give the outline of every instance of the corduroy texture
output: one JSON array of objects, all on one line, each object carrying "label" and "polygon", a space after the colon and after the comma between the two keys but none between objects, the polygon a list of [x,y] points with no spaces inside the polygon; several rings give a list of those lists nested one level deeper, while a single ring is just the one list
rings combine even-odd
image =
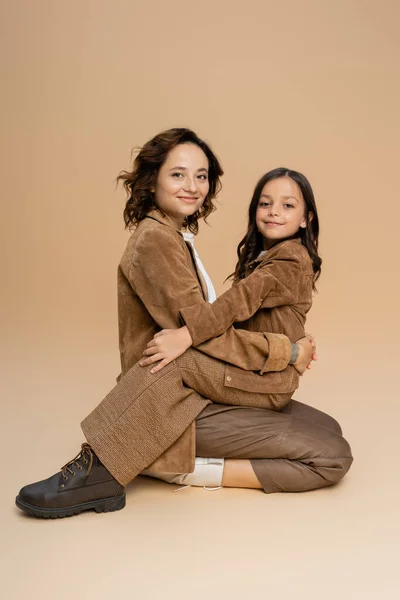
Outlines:
[{"label": "corduroy texture", "polygon": [[[253,429],[258,431],[261,439],[270,441],[270,446],[264,445],[261,456],[239,456],[237,452],[243,441],[235,441],[235,431],[229,432],[232,448],[236,449],[236,458],[258,458],[289,459],[289,463],[277,461],[266,470],[263,481],[270,478],[266,489],[280,487],[279,478],[280,468],[284,473],[285,487],[294,491],[299,484],[294,474],[300,470],[302,479],[308,472],[311,484],[303,483],[297,491],[328,484],[329,479],[315,472],[317,461],[328,471],[337,469],[331,460],[348,459],[351,455],[347,442],[341,437],[338,427],[336,432],[319,424],[315,419],[299,418],[288,412],[278,412],[289,403],[291,394],[246,392],[224,385],[226,365],[222,362],[207,356],[195,349],[189,349],[185,354],[156,374],[151,374],[149,368],[143,368],[138,365],[133,366],[103,401],[82,423],[82,428],[88,441],[107,468],[120,483],[125,485],[171,446],[196,418],[209,402],[202,396],[211,397],[218,403],[228,405],[275,409],[252,414],[252,423],[245,435],[249,436]],[[306,461],[300,466],[292,461]],[[214,457],[225,456],[210,452]],[[303,409],[304,414],[314,409]],[[186,472],[191,472],[192,462]],[[262,417],[259,424],[257,416]]]},{"label": "corduroy texture", "polygon": [[212,303],[197,303],[190,307],[181,308],[180,313],[191,335],[193,345],[196,346],[223,333],[234,323],[240,323],[242,327],[249,320],[257,318],[257,330],[284,334],[294,343],[305,335],[304,327],[307,313],[312,305],[313,273],[312,263],[307,250],[301,243],[300,237],[278,243],[250,264],[245,278],[234,285]]},{"label": "corduroy texture", "polygon": [[[276,373],[276,378],[267,379],[256,373],[244,372],[249,382],[248,388],[256,391],[243,390],[243,385],[238,389],[234,383],[231,371],[224,362],[208,356],[194,348],[189,348],[185,353],[174,361],[180,373],[181,379],[184,385],[196,391],[204,397],[212,398],[213,402],[235,406],[241,406],[263,408],[278,410],[284,408],[291,398],[297,386],[297,377],[292,383],[293,387],[284,387],[285,383],[284,379],[279,379],[280,373]],[[238,369],[238,378],[243,371]],[[174,394],[173,389],[169,393]]]},{"label": "corduroy texture", "polygon": [[[209,402],[190,389],[183,386],[179,371],[175,363],[172,363],[159,373],[152,375],[149,368],[142,368],[138,364],[131,368],[107,396],[84,420],[81,425],[84,435],[105,466],[121,484],[125,485],[146,467],[159,457],[183,434]],[[170,465],[168,470],[178,467],[178,472],[193,471],[194,451],[185,454],[179,453],[180,462]]]},{"label": "corduroy texture", "polygon": [[262,409],[227,406],[211,404],[205,408],[196,420],[196,455],[230,458],[249,459],[257,477],[266,493],[307,491],[335,484],[342,479],[349,469],[353,460],[349,445],[342,435],[340,426],[332,417],[308,405],[293,400],[280,412]]}]

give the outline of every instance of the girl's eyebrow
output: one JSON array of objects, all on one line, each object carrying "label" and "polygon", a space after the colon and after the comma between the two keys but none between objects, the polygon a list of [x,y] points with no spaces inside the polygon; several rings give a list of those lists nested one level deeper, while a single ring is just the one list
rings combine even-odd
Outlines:
[{"label": "girl's eyebrow", "polygon": [[[296,197],[288,195],[289,196],[280,196],[285,200],[287,200],[292,199],[298,201],[298,199]],[[261,194],[260,198],[261,197],[263,197],[268,199],[272,199],[272,196],[265,194]]]},{"label": "girl's eyebrow", "polygon": [[[177,166],[172,168],[168,171],[178,170],[182,170],[186,171],[187,169],[186,167],[182,166]],[[196,171],[199,172],[203,171],[207,173],[208,173],[208,169],[204,168],[201,168]]]}]

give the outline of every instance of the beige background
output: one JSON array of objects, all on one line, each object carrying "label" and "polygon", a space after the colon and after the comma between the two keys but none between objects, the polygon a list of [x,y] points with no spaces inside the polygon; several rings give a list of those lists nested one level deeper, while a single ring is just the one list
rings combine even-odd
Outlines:
[{"label": "beige background", "polygon": [[[2,293],[1,496],[2,596],[8,600],[31,598],[83,599],[136,598],[241,598],[254,593],[270,598],[398,598],[399,522],[399,280],[398,276],[400,51],[399,4],[394,0],[213,1],[53,0],[10,0],[1,2],[2,119],[1,236]],[[78,451],[81,435],[78,422],[111,388],[118,370],[115,269],[127,239],[122,223],[123,191],[115,191],[114,177],[129,164],[130,148],[171,126],[188,126],[210,141],[226,171],[218,210],[202,228],[196,245],[220,293],[235,261],[235,248],[244,231],[247,205],[257,178],[272,167],[285,166],[305,172],[314,188],[320,213],[323,274],[308,326],[318,339],[320,361],[304,379],[296,397],[333,414],[340,420],[355,453],[354,467],[340,486],[312,493],[268,496],[256,491],[224,490],[213,494],[194,488],[174,494],[171,486],[156,481],[138,481],[128,488],[128,507],[122,512],[100,516],[93,514],[51,522],[25,518],[12,504],[20,486],[51,474]]]}]

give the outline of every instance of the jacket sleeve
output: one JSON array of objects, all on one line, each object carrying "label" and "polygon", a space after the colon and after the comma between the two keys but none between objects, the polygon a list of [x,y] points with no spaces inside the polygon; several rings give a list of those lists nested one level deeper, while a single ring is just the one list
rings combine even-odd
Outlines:
[{"label": "jacket sleeve", "polygon": [[304,256],[301,250],[296,252],[298,247],[291,248],[285,245],[279,248],[276,253],[259,268],[244,279],[234,285],[211,304],[207,303],[193,305],[181,309],[180,314],[190,332],[194,347],[224,332],[235,322],[247,321],[251,317],[261,308],[270,308],[294,303],[298,300],[300,275],[304,267]]},{"label": "jacket sleeve", "polygon": [[[138,237],[133,252],[128,277],[130,284],[160,328],[176,328],[182,325],[180,309],[185,306],[204,306],[208,304],[204,299],[198,282],[190,268],[185,250],[168,232],[157,229],[146,230]],[[289,339],[284,335],[245,331],[227,327],[227,330],[199,347],[202,352],[246,370],[267,372],[284,370],[290,361],[291,347]]]}]

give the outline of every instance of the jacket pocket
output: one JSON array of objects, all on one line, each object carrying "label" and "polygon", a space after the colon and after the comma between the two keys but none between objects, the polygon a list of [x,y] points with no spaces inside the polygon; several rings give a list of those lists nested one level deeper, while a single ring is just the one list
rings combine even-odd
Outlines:
[{"label": "jacket pocket", "polygon": [[295,368],[291,366],[286,367],[283,371],[277,372],[269,372],[262,375],[251,371],[247,371],[230,365],[225,366],[224,384],[225,386],[249,392],[278,394],[289,393],[293,393],[297,388],[299,384],[299,375]]}]

